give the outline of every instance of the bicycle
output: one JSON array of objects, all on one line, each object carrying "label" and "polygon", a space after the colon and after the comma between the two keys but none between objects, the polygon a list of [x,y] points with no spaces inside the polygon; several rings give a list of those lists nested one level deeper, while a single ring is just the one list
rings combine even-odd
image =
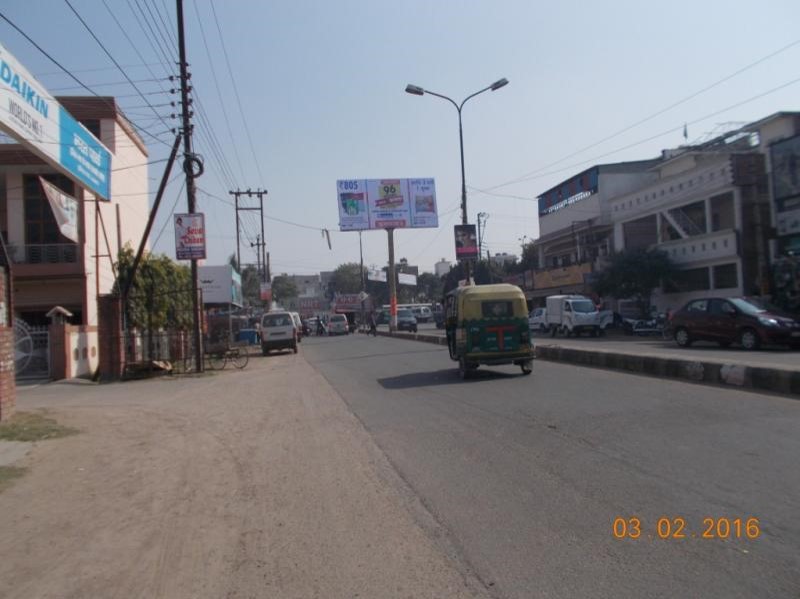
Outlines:
[{"label": "bicycle", "polygon": [[236,369],[242,369],[246,367],[249,361],[249,354],[246,349],[244,350],[238,347],[234,347],[214,352],[207,353],[207,360],[209,367],[213,370],[223,370],[229,360]]}]

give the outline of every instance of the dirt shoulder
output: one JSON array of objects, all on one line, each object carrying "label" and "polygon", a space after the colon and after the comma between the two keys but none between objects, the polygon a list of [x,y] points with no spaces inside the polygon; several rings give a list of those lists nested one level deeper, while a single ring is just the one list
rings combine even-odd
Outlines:
[{"label": "dirt shoulder", "polygon": [[135,382],[102,386],[58,384],[20,391],[17,405],[23,410],[45,409],[62,424],[81,430],[76,436],[38,443],[21,463],[29,472],[0,495],[0,596],[11,598],[56,597],[273,597],[277,598],[400,597],[484,597],[482,588],[439,537],[444,537],[397,478],[367,433],[320,374],[303,359],[302,354],[253,359],[245,371],[193,378]]}]

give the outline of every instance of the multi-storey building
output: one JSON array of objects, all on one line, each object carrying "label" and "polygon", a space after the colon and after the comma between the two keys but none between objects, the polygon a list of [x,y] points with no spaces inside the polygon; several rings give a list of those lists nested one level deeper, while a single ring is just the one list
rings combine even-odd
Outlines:
[{"label": "multi-storey building", "polygon": [[559,293],[584,293],[589,290],[588,283],[599,259],[613,251],[613,242],[610,200],[655,179],[657,175],[650,170],[659,160],[654,159],[639,161],[596,165],[566,180],[538,196],[538,206],[540,237],[532,243],[538,260],[534,274],[534,290],[527,295],[534,298],[543,298],[548,295]]},{"label": "multi-storey building", "polygon": [[[127,243],[138,245],[145,229],[149,210],[147,168],[148,153],[144,143],[111,97],[59,97],[58,102],[103,143],[111,153],[110,200],[100,199],[90,191],[64,175],[19,143],[0,143],[0,230],[8,246],[13,268],[13,301],[15,318],[31,326],[49,325],[48,311],[59,305],[72,315],[67,317],[70,324],[83,327],[70,372],[82,374],[95,370],[98,362],[97,325],[97,297],[111,291],[115,279],[113,269],[119,250]],[[63,193],[77,200],[77,240],[65,237],[60,230],[44,190],[42,180],[55,186]]]}]

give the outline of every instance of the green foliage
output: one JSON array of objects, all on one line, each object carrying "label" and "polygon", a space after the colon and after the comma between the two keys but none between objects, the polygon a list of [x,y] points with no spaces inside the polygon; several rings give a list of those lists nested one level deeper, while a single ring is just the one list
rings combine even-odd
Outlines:
[{"label": "green foliage", "polygon": [[[190,329],[192,321],[192,301],[190,268],[175,262],[166,255],[155,255],[144,253],[129,291],[126,311],[127,325],[145,329],[150,328],[156,329],[161,328]],[[120,253],[117,265],[119,289],[123,289],[131,274],[134,257],[134,251],[130,245],[126,245]]]},{"label": "green foliage", "polygon": [[294,281],[287,276],[279,275],[272,278],[272,288],[273,300],[279,302],[286,302],[292,298],[296,298],[299,294],[298,290]]},{"label": "green foliage", "polygon": [[432,273],[423,273],[418,276],[417,283],[417,299],[422,302],[440,302],[443,294],[443,283],[442,278]]},{"label": "green foliage", "polygon": [[608,266],[600,272],[596,281],[593,286],[596,292],[601,295],[608,295],[621,299],[634,299],[644,315],[649,311],[650,300],[653,290],[661,285],[661,281],[672,277],[677,271],[676,267],[667,254],[661,250],[641,249],[623,250],[612,255]]},{"label": "green foliage", "polygon": [[242,292],[245,306],[259,306],[263,303],[260,297],[260,285],[261,283],[258,270],[255,266],[250,265],[244,268],[241,274]]},{"label": "green foliage", "polygon": [[[480,261],[471,263],[470,270],[471,275],[474,280],[476,285],[483,285],[498,282],[497,275],[493,276],[487,261],[482,260]],[[459,262],[456,266],[454,266],[444,278],[443,289],[443,295],[458,287],[458,282],[466,277],[463,263]]]},{"label": "green foliage", "polygon": [[[332,281],[332,285],[333,291],[343,294],[351,294],[361,292],[362,279],[361,268],[358,263],[345,263],[336,268],[333,274]],[[363,276],[366,281],[366,269]]]}]

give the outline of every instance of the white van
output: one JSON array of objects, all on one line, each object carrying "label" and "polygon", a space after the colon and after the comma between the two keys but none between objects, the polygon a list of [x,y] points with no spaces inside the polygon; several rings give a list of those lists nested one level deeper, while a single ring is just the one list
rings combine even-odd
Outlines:
[{"label": "white van", "polygon": [[565,336],[578,335],[585,331],[596,337],[603,332],[601,317],[593,301],[586,297],[579,295],[555,295],[546,298],[546,321],[553,337],[559,332]]},{"label": "white van", "polygon": [[261,325],[261,338],[262,354],[266,356],[271,350],[284,349],[292,349],[295,354],[298,350],[298,335],[293,316],[290,312],[283,311],[267,312],[262,316]]}]

